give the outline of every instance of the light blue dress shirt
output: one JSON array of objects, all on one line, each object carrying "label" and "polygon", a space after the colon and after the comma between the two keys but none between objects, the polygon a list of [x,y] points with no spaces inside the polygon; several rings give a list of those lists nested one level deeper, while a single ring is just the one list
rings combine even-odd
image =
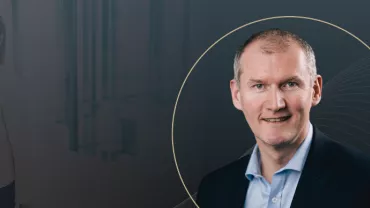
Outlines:
[{"label": "light blue dress shirt", "polygon": [[244,208],[290,208],[296,188],[304,165],[308,154],[312,139],[313,131],[312,125],[309,121],[309,130],[307,136],[287,165],[276,172],[274,174],[270,185],[261,174],[260,167],[260,155],[257,143],[255,146],[252,153],[245,175],[248,179],[250,181],[245,201]]}]

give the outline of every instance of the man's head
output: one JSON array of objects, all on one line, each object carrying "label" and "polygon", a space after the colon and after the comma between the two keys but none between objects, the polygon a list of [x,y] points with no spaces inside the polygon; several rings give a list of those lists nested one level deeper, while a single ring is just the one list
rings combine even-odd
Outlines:
[{"label": "man's head", "polygon": [[[256,34],[247,40],[236,53],[234,61],[234,78],[230,83],[230,87],[234,106],[243,112],[246,119],[258,142],[278,147],[283,145],[292,143],[304,137],[307,132],[310,109],[319,103],[321,98],[322,84],[322,80],[321,76],[316,74],[316,69],[315,56],[311,46],[298,36],[289,32],[276,29],[271,29]],[[280,117],[282,121],[275,119]]]}]

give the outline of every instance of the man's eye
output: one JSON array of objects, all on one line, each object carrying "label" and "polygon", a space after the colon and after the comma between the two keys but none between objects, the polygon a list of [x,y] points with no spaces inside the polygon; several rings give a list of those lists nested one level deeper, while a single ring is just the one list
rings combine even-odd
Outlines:
[{"label": "man's eye", "polygon": [[288,82],[287,85],[288,87],[292,87],[297,86],[297,83],[295,82]]},{"label": "man's eye", "polygon": [[262,89],[263,85],[264,84],[257,84],[252,87],[259,89]]}]

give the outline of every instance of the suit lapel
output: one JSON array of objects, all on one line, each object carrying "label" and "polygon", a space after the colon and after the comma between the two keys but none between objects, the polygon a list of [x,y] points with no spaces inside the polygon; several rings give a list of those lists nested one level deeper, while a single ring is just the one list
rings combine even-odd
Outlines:
[{"label": "suit lapel", "polygon": [[[329,138],[314,125],[313,124],[314,131],[312,141],[308,155],[299,181],[292,201],[291,208],[296,208],[315,207],[325,194],[330,189],[327,185],[328,179],[331,174],[325,165],[329,164],[332,158],[328,157],[325,153],[326,146],[329,144]],[[245,177],[245,173],[250,157],[250,153],[242,158],[241,157],[242,162],[240,164],[236,173],[238,173],[231,181],[230,188],[227,194],[228,198],[228,207],[233,208],[242,208],[244,204],[249,184],[249,180]],[[325,172],[320,171],[325,169]]]},{"label": "suit lapel", "polygon": [[[315,204],[321,200],[319,199],[323,196],[327,189],[326,183],[328,182],[328,177],[331,173],[328,172],[324,165],[327,165],[330,160],[325,153],[325,146],[327,145],[328,139],[316,126],[314,126],[313,139],[311,145],[304,167],[299,181],[292,201],[291,208],[315,207]],[[325,169],[327,171],[320,171]]]},{"label": "suit lapel", "polygon": [[242,208],[244,204],[248,187],[249,185],[249,180],[245,177],[245,173],[247,166],[249,162],[250,154],[247,155],[240,159],[241,161],[240,165],[234,173],[236,173],[230,181],[230,184],[228,184],[229,189],[227,194],[228,202],[228,208]]},{"label": "suit lapel", "polygon": [[242,208],[245,202],[246,195],[249,184],[248,178],[247,180],[246,178],[242,180],[240,184],[238,184],[236,189],[232,189],[236,191],[233,193],[231,192],[229,196],[230,196],[230,202],[231,202],[229,207],[232,208]]}]

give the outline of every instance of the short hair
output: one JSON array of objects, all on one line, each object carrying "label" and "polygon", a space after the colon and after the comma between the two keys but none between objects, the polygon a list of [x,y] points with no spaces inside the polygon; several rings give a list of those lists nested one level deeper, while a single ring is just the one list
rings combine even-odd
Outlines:
[{"label": "short hair", "polygon": [[313,80],[317,73],[316,63],[315,56],[314,52],[312,48],[307,42],[297,35],[290,32],[286,31],[276,28],[271,29],[265,30],[254,34],[244,42],[244,44],[240,46],[236,52],[234,59],[234,79],[236,80],[238,87],[240,84],[240,78],[242,71],[240,63],[240,59],[246,47],[252,43],[258,40],[264,40],[268,43],[261,47],[263,53],[272,54],[272,53],[283,52],[289,48],[291,41],[295,42],[302,48],[304,52],[306,57],[307,65],[311,78],[311,83]]}]

